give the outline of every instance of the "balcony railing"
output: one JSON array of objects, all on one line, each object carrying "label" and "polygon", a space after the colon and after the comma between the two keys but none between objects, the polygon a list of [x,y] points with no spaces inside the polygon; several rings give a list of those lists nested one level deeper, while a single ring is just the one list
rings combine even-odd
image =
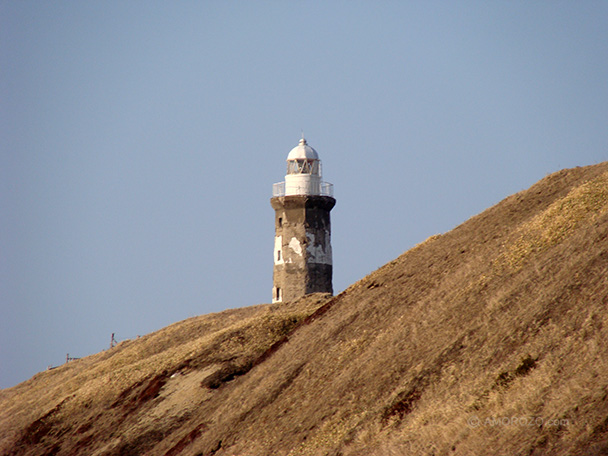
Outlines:
[{"label": "balcony railing", "polygon": [[273,184],[273,197],[277,197],[284,196],[285,194],[285,182],[281,182]]},{"label": "balcony railing", "polygon": [[[320,182],[320,188],[318,193],[311,193],[309,186],[295,187],[291,187],[290,191],[290,195],[316,195],[333,197],[333,184],[326,182]],[[286,196],[286,189],[285,182],[281,182],[273,184],[273,197],[279,197]]]}]

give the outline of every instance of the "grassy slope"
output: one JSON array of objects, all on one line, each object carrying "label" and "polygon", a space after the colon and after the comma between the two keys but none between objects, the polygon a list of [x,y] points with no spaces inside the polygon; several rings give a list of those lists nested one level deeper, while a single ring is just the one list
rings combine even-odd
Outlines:
[{"label": "grassy slope", "polygon": [[188,319],[136,340],[124,341],[114,348],[35,375],[31,379],[12,388],[0,391],[0,454],[52,454],[60,448],[63,454],[137,454],[163,438],[164,434],[184,423],[200,403],[211,397],[222,383],[246,372],[263,353],[292,330],[296,324],[319,307],[326,295],[313,295],[290,305],[263,305],[227,311]]},{"label": "grassy slope", "polygon": [[446,234],[434,236],[331,299],[318,295],[284,306],[258,306],[189,319],[142,338],[39,375],[0,394],[0,447],[18,454],[157,454],[276,455],[335,454],[590,454],[608,449],[608,328],[605,309],[608,297],[608,163],[562,171],[511,197]]}]

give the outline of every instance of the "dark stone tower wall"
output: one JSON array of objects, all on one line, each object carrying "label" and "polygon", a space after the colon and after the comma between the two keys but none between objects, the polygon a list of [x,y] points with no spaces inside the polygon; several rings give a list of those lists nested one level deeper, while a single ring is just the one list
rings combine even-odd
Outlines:
[{"label": "dark stone tower wall", "polygon": [[333,197],[313,195],[291,195],[271,198],[271,204],[275,211],[275,238],[273,284],[273,301],[290,301],[310,293],[321,292],[333,293],[332,280],[333,267],[332,262],[330,212],[336,202]]}]

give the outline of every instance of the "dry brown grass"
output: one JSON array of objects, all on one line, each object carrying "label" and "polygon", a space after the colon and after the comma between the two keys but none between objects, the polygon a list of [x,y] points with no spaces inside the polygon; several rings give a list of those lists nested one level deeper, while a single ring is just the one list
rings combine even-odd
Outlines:
[{"label": "dry brown grass", "polygon": [[560,242],[573,233],[581,223],[590,223],[608,211],[608,173],[604,173],[599,176],[573,189],[565,196],[555,201],[546,209],[519,227],[515,232],[516,242],[510,241],[503,246],[504,250],[500,259],[505,262],[513,269],[521,268],[527,258]]},{"label": "dry brown grass", "polygon": [[38,376],[13,389],[0,392],[0,426],[8,432],[1,436],[0,449],[16,448],[14,454],[169,455],[342,455],[463,454],[602,454],[608,447],[608,316],[608,163],[554,173],[526,191],[512,196],[446,234],[431,237],[333,298],[314,296],[288,305],[265,305],[186,320],[145,337]]},{"label": "dry brown grass", "polygon": [[[323,301],[324,295],[314,295],[290,305],[264,305],[191,318],[136,340],[125,341],[110,350],[69,363],[52,370],[41,372],[28,381],[17,386],[0,392],[0,428],[7,431],[0,433],[0,449],[21,445],[14,442],[33,433],[31,424],[53,411],[44,421],[49,422],[52,427],[61,428],[86,426],[96,413],[104,412],[108,428],[121,419],[114,403],[132,399],[126,392],[140,389],[159,375],[165,379],[158,406],[148,411],[148,416],[128,429],[110,448],[114,448],[124,440],[134,439],[154,425],[154,421],[180,419],[190,414],[198,402],[208,399],[211,393],[200,385],[222,369],[227,376],[216,378],[215,388],[220,387],[223,381],[234,378],[277,341],[290,333],[298,323],[315,310]],[[40,444],[54,440],[43,434]],[[40,445],[45,448],[42,454],[53,446]]]}]

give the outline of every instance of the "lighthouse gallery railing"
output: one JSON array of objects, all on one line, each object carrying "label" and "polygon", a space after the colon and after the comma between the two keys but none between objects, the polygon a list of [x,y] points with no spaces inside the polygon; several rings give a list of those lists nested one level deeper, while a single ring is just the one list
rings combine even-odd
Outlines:
[{"label": "lighthouse gallery railing", "polygon": [[[319,193],[314,193],[321,196],[328,196],[333,197],[333,184],[326,182],[320,182],[320,189]],[[273,197],[280,197],[285,196],[286,191],[285,188],[285,182],[281,182],[273,184]],[[290,195],[301,195],[310,194],[310,189],[306,186],[301,186],[301,192],[299,187],[292,188]]]}]

